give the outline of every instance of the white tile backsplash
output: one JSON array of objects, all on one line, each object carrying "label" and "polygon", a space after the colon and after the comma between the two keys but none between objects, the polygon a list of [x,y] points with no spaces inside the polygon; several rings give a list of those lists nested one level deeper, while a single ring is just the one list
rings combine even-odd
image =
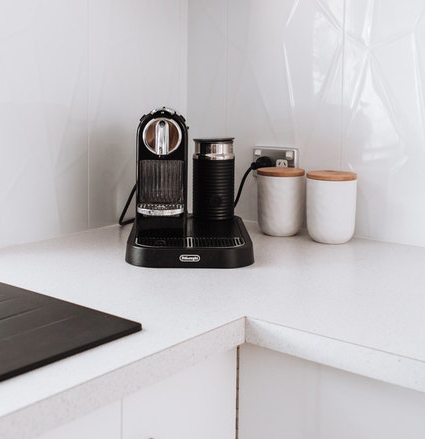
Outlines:
[{"label": "white tile backsplash", "polygon": [[425,246],[425,236],[422,225],[425,221],[425,205],[422,201],[422,190],[425,186],[425,174],[422,169],[425,153],[424,126],[425,122],[423,85],[425,78],[424,66],[420,62],[425,47],[419,35],[425,24],[424,18],[425,2],[409,0],[403,4],[397,1],[362,2],[347,0],[346,21],[344,93],[342,107],[343,120],[342,155],[341,167],[355,170],[358,174],[359,185],[357,223],[357,234],[376,239]]},{"label": "white tile backsplash", "polygon": [[[165,105],[186,114],[185,101],[180,92],[186,88],[185,68],[186,62],[186,28],[184,2],[179,0],[146,1],[122,0],[92,0],[90,4],[89,53],[89,158],[90,165],[89,184],[89,210],[90,228],[116,223],[135,180],[135,146],[136,132],[140,117],[155,108]],[[130,208],[130,216],[135,208]]]},{"label": "white tile backsplash", "polygon": [[[189,135],[190,139],[199,137],[220,136],[226,135],[226,117],[227,47],[227,0],[217,0],[213,2],[206,0],[188,0],[188,50],[191,61],[188,65],[188,112],[187,117],[190,130]],[[193,148],[193,141],[189,147]]]},{"label": "white tile backsplash", "polygon": [[0,166],[0,247],[41,239],[98,226],[115,223],[135,180],[135,136],[139,118],[154,107],[165,105],[178,108],[185,115],[187,88],[187,0],[1,0],[0,5],[0,148],[2,155]]},{"label": "white tile backsplash", "polygon": [[0,198],[1,212],[0,245],[4,246],[44,238],[63,233],[86,229],[88,224],[87,205],[87,182],[88,178],[87,155],[87,40],[84,35],[87,25],[87,0],[58,0],[52,1],[20,0],[19,2],[7,1],[0,2],[1,31],[0,44],[0,146],[2,154],[0,178]]},{"label": "white tile backsplash", "polygon": [[[222,80],[221,89],[225,91],[225,95],[214,95],[214,104],[210,109],[210,118],[189,121],[197,133],[211,132],[214,120],[220,120],[224,117],[225,135],[235,136],[236,170],[236,187],[252,159],[252,146],[294,145],[300,149],[303,167],[338,168],[340,163],[342,79],[343,9],[338,2],[308,0],[298,1],[224,0],[214,4],[217,10],[215,16],[221,11],[222,25],[221,35],[229,34],[227,46],[219,37],[216,49],[220,46],[226,58],[227,66],[225,74],[214,77],[214,81]],[[203,66],[210,62],[209,51],[202,51],[196,26],[189,20],[189,73],[195,81],[189,83],[189,115],[196,112],[198,108],[192,97],[199,94],[198,82],[200,77],[205,81]],[[237,209],[238,214],[247,219],[256,219],[256,180],[249,178]],[[210,22],[202,25],[202,34],[213,35],[217,24]],[[197,1],[189,2],[189,9],[204,15]],[[218,70],[226,67],[217,62]],[[197,17],[191,17],[195,24]],[[215,85],[217,91],[221,86]]]},{"label": "white tile backsplash", "polygon": [[[425,174],[422,170],[425,152],[425,0],[411,0],[403,2],[395,0],[223,0],[214,4],[223,24],[204,23],[201,33],[213,33],[213,29],[221,26],[220,37],[212,50],[223,50],[226,57],[225,75],[220,76],[222,84],[214,84],[215,89],[225,89],[225,96],[215,96],[211,115],[225,116],[225,133],[236,137],[235,143],[237,166],[236,186],[251,160],[252,145],[293,145],[300,149],[300,165],[306,169],[334,169],[353,170],[358,173],[358,205],[356,235],[376,239],[425,246],[425,205],[422,201],[422,190],[425,186]],[[197,28],[189,23],[189,67],[195,86],[189,86],[189,114],[197,112],[197,102],[190,98],[198,93],[198,78],[209,61],[208,51],[202,52]],[[237,212],[247,219],[256,219],[256,181],[252,178],[247,181]],[[191,20],[204,19],[204,11],[195,0],[189,3]],[[210,131],[212,126],[208,119],[191,121],[197,133]],[[222,38],[227,34],[227,44]]]},{"label": "white tile backsplash", "polygon": [[[251,161],[253,145],[292,145],[300,149],[300,165],[307,169],[330,168],[357,171],[358,177],[357,235],[382,240],[425,246],[425,205],[422,201],[425,173],[421,170],[425,152],[425,0],[234,0],[50,0],[0,1],[0,146],[2,154],[0,178],[0,247],[115,223],[135,178],[135,137],[139,116],[157,106],[168,105],[187,115],[190,139],[201,136],[235,136],[236,186]],[[249,177],[237,213],[245,218],[256,219],[256,181]]]}]

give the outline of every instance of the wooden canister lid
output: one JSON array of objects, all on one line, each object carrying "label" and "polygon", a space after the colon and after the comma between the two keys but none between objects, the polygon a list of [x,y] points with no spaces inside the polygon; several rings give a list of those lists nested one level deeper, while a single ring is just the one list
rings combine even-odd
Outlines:
[{"label": "wooden canister lid", "polygon": [[292,177],[303,176],[305,173],[304,169],[287,167],[267,167],[263,168],[259,168],[257,171],[258,175],[274,177]]},{"label": "wooden canister lid", "polygon": [[348,181],[357,180],[357,174],[353,172],[342,171],[326,170],[319,171],[311,171],[307,172],[307,178],[315,180],[332,181]]}]

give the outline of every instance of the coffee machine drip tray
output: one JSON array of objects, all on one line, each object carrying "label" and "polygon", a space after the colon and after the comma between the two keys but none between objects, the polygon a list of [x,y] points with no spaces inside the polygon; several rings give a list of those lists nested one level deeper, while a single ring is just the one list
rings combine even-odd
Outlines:
[{"label": "coffee machine drip tray", "polygon": [[136,238],[136,244],[140,246],[153,247],[173,247],[190,249],[193,248],[229,248],[243,246],[245,242],[242,237],[233,237],[229,238],[225,237],[216,237],[213,236],[209,237],[188,237],[184,238],[170,237],[144,237]]},{"label": "coffee machine drip tray", "polygon": [[164,268],[235,268],[250,265],[254,262],[252,242],[241,218],[236,216],[229,220],[212,221],[198,220],[190,216],[186,219],[186,225],[183,236],[177,236],[173,233],[165,233],[160,229],[146,229],[136,234],[136,225],[134,225],[127,243],[126,261],[137,266]]}]

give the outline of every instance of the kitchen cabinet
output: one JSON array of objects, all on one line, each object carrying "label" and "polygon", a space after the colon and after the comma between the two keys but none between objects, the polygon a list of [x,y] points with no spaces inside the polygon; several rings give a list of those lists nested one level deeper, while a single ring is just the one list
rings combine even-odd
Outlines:
[{"label": "kitchen cabinet", "polygon": [[277,352],[245,343],[240,348],[239,377],[239,412],[236,416],[236,389],[237,357],[235,349],[224,352],[133,393],[116,402],[42,435],[36,439],[69,439],[77,437],[111,439],[234,439],[237,417],[240,439],[257,439],[262,436],[271,439],[281,439],[287,437],[293,439],[373,439],[377,437],[421,439],[425,436],[425,394]]},{"label": "kitchen cabinet", "polygon": [[56,428],[42,435],[37,437],[37,439],[74,439],[78,438],[91,439],[121,439],[121,405],[120,400],[116,402],[95,411],[85,416],[79,418],[71,422]]},{"label": "kitchen cabinet", "polygon": [[122,439],[146,439],[150,438],[161,439],[234,439],[235,435],[236,393],[236,350],[235,348],[150,386],[123,399],[123,432]]},{"label": "kitchen cabinet", "polygon": [[240,439],[257,439],[261,437],[269,439],[287,438],[296,439],[371,439],[379,438],[394,439],[404,437],[411,439],[421,439],[425,437],[425,394],[314,363],[284,354],[246,344],[240,348],[240,368],[239,435]]},{"label": "kitchen cabinet", "polygon": [[129,439],[235,439],[236,398],[236,350],[232,349],[175,374],[163,380],[126,397],[121,400],[44,434],[36,439],[73,439],[78,438]]}]

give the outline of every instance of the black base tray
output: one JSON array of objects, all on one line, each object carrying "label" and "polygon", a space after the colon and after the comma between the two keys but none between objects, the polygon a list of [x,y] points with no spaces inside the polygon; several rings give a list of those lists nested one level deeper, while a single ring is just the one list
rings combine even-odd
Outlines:
[{"label": "black base tray", "polygon": [[253,264],[254,259],[252,242],[241,218],[236,216],[232,220],[212,221],[201,221],[188,216],[185,228],[186,232],[185,236],[166,237],[162,236],[151,236],[147,233],[142,236],[137,236],[137,227],[135,222],[127,242],[126,255],[126,261],[132,265],[155,268],[238,268]]}]

